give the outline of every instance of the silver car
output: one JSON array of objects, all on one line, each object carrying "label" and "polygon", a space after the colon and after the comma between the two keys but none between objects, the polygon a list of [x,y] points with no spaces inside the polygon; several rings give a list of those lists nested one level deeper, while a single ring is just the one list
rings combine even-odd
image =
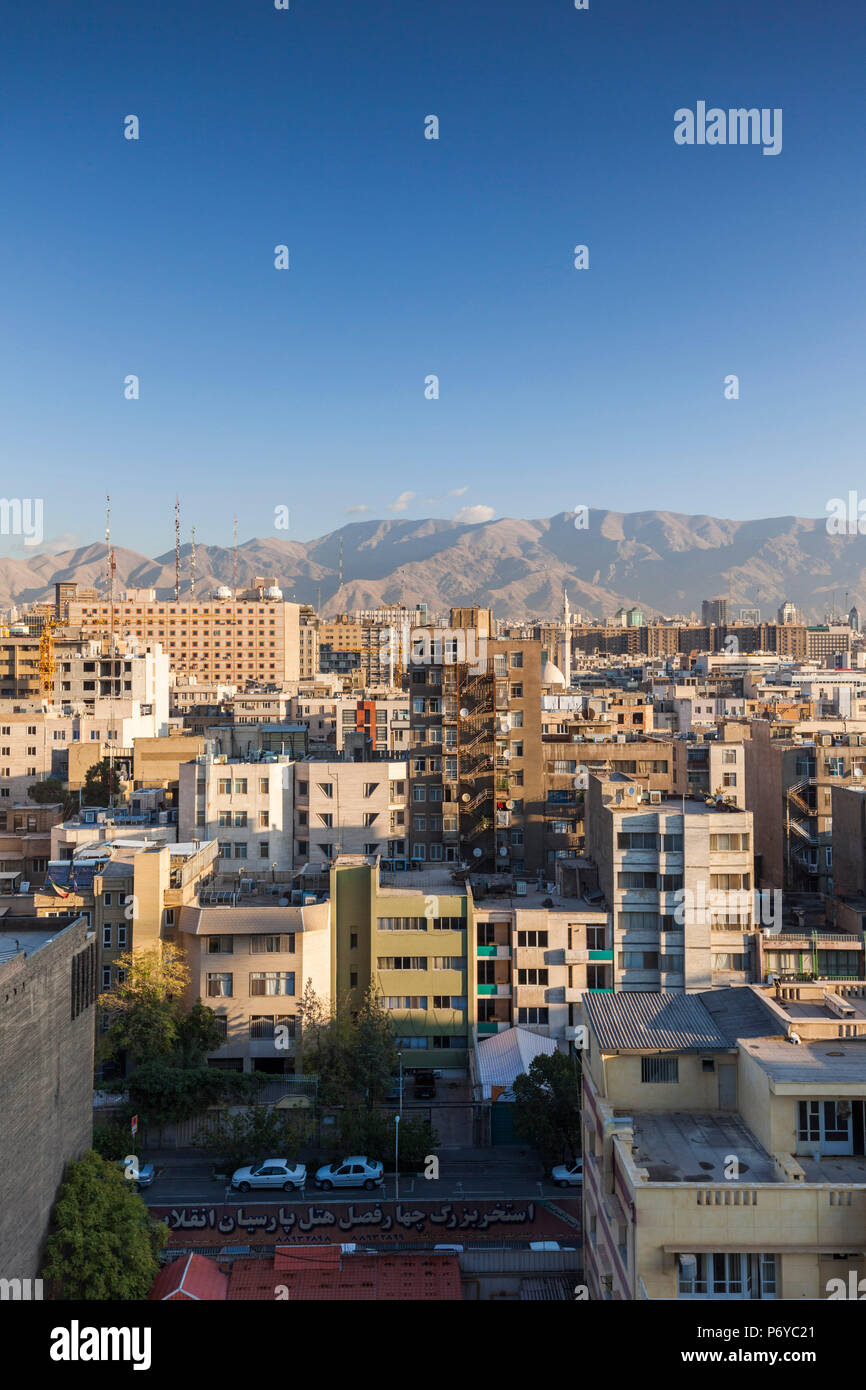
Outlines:
[{"label": "silver car", "polygon": [[372,1161],[362,1156],[352,1156],[339,1163],[323,1166],[315,1173],[315,1185],[325,1191],[337,1187],[362,1187],[370,1191],[383,1182],[383,1166],[381,1162]]},{"label": "silver car", "polygon": [[245,1193],[254,1188],[279,1188],[285,1191],[302,1188],[306,1180],[306,1165],[291,1165],[286,1158],[266,1160],[258,1166],[248,1166],[236,1170],[232,1176],[231,1188]]},{"label": "silver car", "polygon": [[563,1188],[574,1186],[582,1186],[583,1180],[583,1165],[582,1159],[571,1165],[559,1165],[553,1168],[551,1174],[553,1181]]}]

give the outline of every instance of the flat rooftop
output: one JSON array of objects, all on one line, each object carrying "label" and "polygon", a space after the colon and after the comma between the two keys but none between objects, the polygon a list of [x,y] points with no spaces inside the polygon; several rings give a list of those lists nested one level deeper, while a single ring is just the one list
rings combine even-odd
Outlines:
[{"label": "flat rooftop", "polygon": [[772,1039],[753,1039],[741,1041],[741,1045],[777,1084],[808,1087],[817,1084],[856,1087],[858,1095],[866,1097],[866,1039],[826,1038],[803,1041],[799,1045]]},{"label": "flat rooftop", "polygon": [[31,916],[18,918],[10,917],[8,914],[0,919],[0,965],[20,954],[32,955],[66,930],[80,916],[76,911],[59,917],[37,919]]},{"label": "flat rooftop", "polygon": [[[673,1182],[739,1183],[770,1182],[777,1180],[772,1159],[737,1116],[725,1113],[696,1113],[673,1112],[657,1114],[634,1115],[635,1162],[647,1169],[650,1181],[662,1183]],[[732,1153],[737,1156],[739,1166],[736,1178],[726,1177],[726,1170]]]}]

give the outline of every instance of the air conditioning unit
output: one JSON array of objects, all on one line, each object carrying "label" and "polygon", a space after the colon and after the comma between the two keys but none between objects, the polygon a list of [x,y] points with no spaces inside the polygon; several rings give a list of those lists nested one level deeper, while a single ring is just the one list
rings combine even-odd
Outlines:
[{"label": "air conditioning unit", "polygon": [[660,804],[662,800],[662,794],[660,790],[650,790],[649,795],[649,800],[651,804]]},{"label": "air conditioning unit", "polygon": [[525,896],[527,893],[527,883],[524,881],[517,881],[515,885],[515,896]]}]

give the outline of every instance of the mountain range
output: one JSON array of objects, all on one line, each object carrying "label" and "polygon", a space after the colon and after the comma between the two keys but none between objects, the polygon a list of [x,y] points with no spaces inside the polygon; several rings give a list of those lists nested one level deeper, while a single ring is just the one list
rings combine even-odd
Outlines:
[{"label": "mountain range", "polygon": [[[638,605],[647,616],[699,613],[701,599],[726,594],[732,616],[741,608],[759,608],[763,617],[772,620],[781,601],[792,600],[810,620],[823,620],[831,609],[841,616],[853,604],[866,608],[866,536],[828,535],[825,520],[787,517],[740,521],[663,511],[625,512],[592,509],[584,529],[577,529],[573,512],[532,520],[505,518],[472,524],[444,519],[357,521],[305,543],[277,537],[252,539],[232,548],[196,545],[196,594],[200,599],[222,584],[245,586],[256,575],[275,575],[287,599],[320,605],[323,615],[392,603],[427,603],[431,613],[446,612],[451,605],[480,604],[504,619],[558,616],[566,588],[573,611],[594,617],[607,616],[620,606]],[[55,581],[75,581],[107,593],[105,545],[96,543],[57,554],[44,553],[0,558],[0,606],[7,608],[52,598]],[[126,548],[117,548],[116,593],[126,586],[152,587],[163,600],[174,596],[175,551],[151,558]],[[182,546],[181,594],[190,593],[190,545]],[[339,587],[341,540],[343,585]]]}]

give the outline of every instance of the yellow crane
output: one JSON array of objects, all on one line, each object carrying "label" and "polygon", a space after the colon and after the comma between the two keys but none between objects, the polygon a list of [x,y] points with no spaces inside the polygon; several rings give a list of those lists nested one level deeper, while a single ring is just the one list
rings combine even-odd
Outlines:
[{"label": "yellow crane", "polygon": [[53,685],[55,668],[54,647],[54,629],[63,625],[54,619],[49,617],[44,620],[41,631],[39,643],[39,658],[38,662],[40,695],[43,696],[47,693],[53,693]]}]

